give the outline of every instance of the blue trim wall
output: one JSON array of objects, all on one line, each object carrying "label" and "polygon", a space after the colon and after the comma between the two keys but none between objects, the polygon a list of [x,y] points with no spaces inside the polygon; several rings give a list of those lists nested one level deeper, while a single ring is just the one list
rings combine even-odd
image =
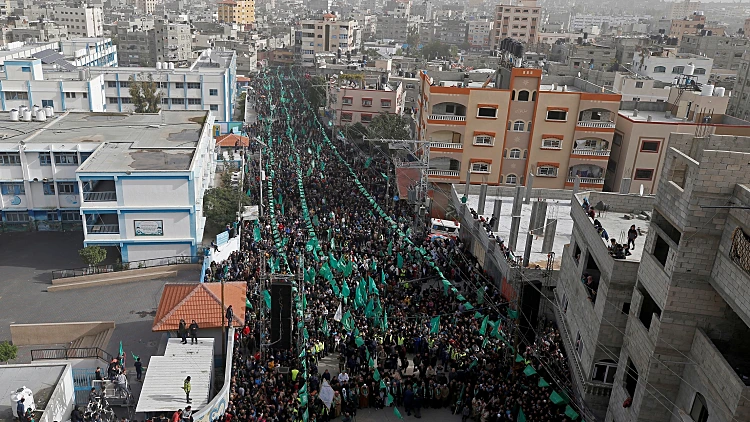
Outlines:
[{"label": "blue trim wall", "polygon": [[0,100],[2,103],[2,107],[3,111],[7,111],[6,104],[5,94],[2,87],[2,81],[0,81]]},{"label": "blue trim wall", "polygon": [[116,86],[118,102],[118,111],[122,112],[122,105],[120,88],[119,77],[119,73],[115,73],[116,82]]},{"label": "blue trim wall", "polygon": [[64,111],[66,110],[66,104],[64,90],[63,81],[60,81],[59,86],[61,98],[61,106],[62,106],[61,110]]},{"label": "blue trim wall", "polygon": [[184,96],[185,100],[184,101],[184,109],[188,110],[188,102],[189,104],[188,97],[188,87],[187,74],[186,72],[183,76],[183,80]]}]

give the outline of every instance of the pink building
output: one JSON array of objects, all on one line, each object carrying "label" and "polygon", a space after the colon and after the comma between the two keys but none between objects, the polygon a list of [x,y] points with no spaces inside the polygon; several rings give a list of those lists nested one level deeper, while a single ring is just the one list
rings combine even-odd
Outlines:
[{"label": "pink building", "polygon": [[401,115],[403,111],[405,96],[403,90],[403,84],[399,82],[397,86],[386,85],[385,89],[361,88],[348,85],[342,82],[343,86],[333,87],[331,92],[333,99],[331,106],[335,113],[334,122],[335,126],[352,125],[359,122],[366,125],[378,114],[383,112]]}]

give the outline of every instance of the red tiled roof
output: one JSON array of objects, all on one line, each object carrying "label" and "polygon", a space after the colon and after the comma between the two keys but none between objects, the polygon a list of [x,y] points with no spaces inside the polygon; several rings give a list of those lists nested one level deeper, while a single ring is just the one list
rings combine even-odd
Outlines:
[{"label": "red tiled roof", "polygon": [[252,81],[252,78],[241,76],[237,76],[237,82],[248,82]]},{"label": "red tiled roof", "polygon": [[222,147],[235,147],[237,140],[240,140],[240,146],[249,146],[249,138],[231,133],[232,134],[223,135],[216,138],[216,145]]},{"label": "red tiled roof", "polygon": [[233,306],[234,314],[234,320],[233,325],[244,325],[246,297],[246,282],[230,282],[224,284],[224,309],[221,305],[221,283],[169,283],[165,285],[151,331],[173,331],[178,329],[180,319],[184,319],[188,325],[195,319],[200,328],[219,328],[225,324],[224,316],[229,305]]}]

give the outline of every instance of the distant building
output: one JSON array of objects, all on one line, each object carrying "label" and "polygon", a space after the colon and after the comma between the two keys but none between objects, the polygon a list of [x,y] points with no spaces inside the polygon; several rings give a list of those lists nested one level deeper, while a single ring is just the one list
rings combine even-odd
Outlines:
[{"label": "distant building", "polygon": [[74,37],[100,37],[104,36],[103,25],[103,9],[99,6],[87,6],[82,3],[79,7],[55,6],[52,9],[55,21],[67,27],[69,36]]},{"label": "distant building", "polygon": [[156,62],[186,62],[192,60],[192,37],[189,23],[176,23],[161,19],[155,22],[153,34]]},{"label": "distant building", "polygon": [[444,20],[440,20],[435,27],[435,39],[444,44],[459,46],[463,46],[467,41],[468,26],[467,22],[461,19],[446,19]]},{"label": "distant building", "polygon": [[671,3],[667,17],[667,19],[671,20],[678,19],[682,19],[693,14],[696,11],[701,10],[701,2],[697,1],[683,0],[685,1]]},{"label": "distant building", "polygon": [[493,49],[497,50],[502,40],[507,37],[529,44],[533,44],[537,42],[537,33],[541,31],[541,7],[537,5],[537,0],[521,0],[514,4],[503,4],[495,6],[495,15],[493,45]]},{"label": "distant building", "polygon": [[475,51],[486,51],[490,50],[493,30],[494,26],[494,21],[483,20],[467,21],[468,30],[467,28],[467,41],[471,49]]},{"label": "distant building", "polygon": [[750,53],[743,53],[732,92],[732,96],[730,101],[728,114],[743,119],[750,119]]},{"label": "distant building", "polygon": [[217,13],[219,22],[232,23],[240,25],[250,25],[255,23],[255,0],[223,0],[218,3]]},{"label": "distant building", "polygon": [[[379,40],[393,40],[399,43],[403,43],[406,42],[410,26],[408,17],[403,17],[392,15],[384,15],[382,16],[378,16],[375,28],[375,37]],[[424,42],[420,37],[420,43]]]},{"label": "distant building", "polygon": [[139,13],[149,15],[154,13],[156,9],[156,0],[135,0],[135,7]]},{"label": "distant building", "polygon": [[670,83],[677,77],[682,74],[687,65],[691,65],[695,66],[694,75],[698,83],[707,84],[711,73],[713,65],[713,59],[692,54],[682,53],[678,53],[671,49],[666,49],[659,51],[652,51],[645,49],[634,52],[631,69],[639,75],[646,76],[666,83]]},{"label": "distant building", "polygon": [[358,32],[358,23],[354,20],[339,20],[334,14],[324,14],[320,20],[302,20],[299,22],[298,33],[302,66],[310,67],[314,66],[314,58],[316,53],[324,53],[345,54],[356,49],[359,42],[357,38]]},{"label": "distant building", "polygon": [[729,37],[718,35],[699,35],[683,35],[680,47],[680,52],[698,55],[703,55],[713,59],[713,69],[719,69],[738,70],[740,65],[743,53],[749,49],[750,42],[747,38],[733,37]]},{"label": "distant building", "polygon": [[375,87],[363,87],[357,84],[350,84],[340,80],[341,84],[337,87],[331,88],[333,100],[331,106],[335,116],[334,122],[335,126],[349,125],[360,123],[366,125],[376,116],[380,113],[385,113],[401,115],[403,111],[405,97],[402,83],[398,83],[395,89],[390,86],[384,89]]}]

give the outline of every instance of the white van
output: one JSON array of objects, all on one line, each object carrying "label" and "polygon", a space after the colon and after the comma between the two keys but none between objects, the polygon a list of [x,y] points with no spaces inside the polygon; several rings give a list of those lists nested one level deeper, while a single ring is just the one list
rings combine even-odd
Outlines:
[{"label": "white van", "polygon": [[439,235],[447,237],[456,238],[458,237],[460,228],[460,223],[450,220],[439,219],[431,218],[431,235]]}]

